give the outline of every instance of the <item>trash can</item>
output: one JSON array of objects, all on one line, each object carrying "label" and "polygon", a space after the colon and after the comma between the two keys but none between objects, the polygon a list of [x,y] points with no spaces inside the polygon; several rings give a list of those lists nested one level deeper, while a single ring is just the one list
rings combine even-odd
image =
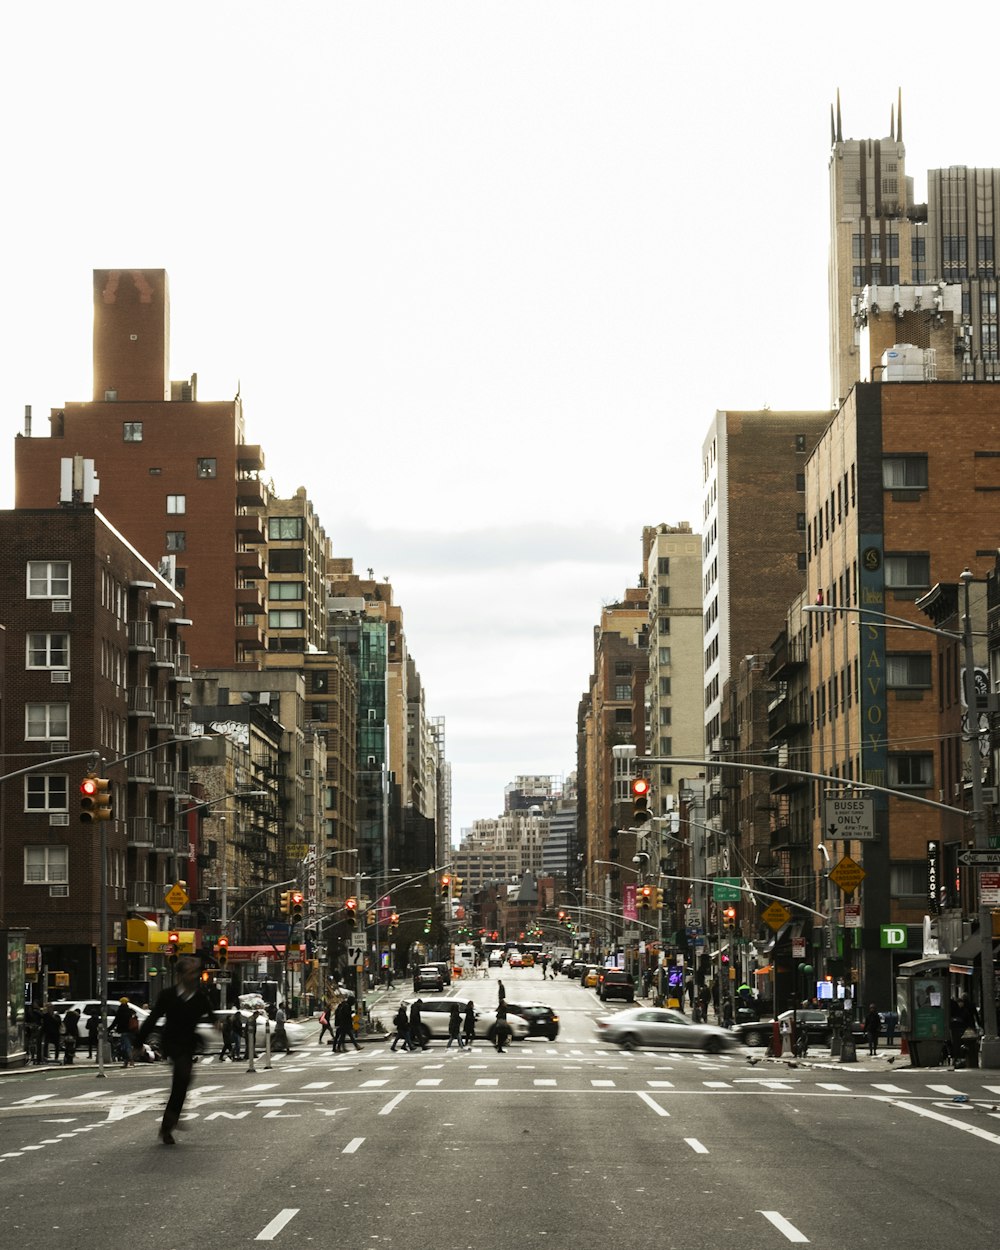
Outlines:
[{"label": "trash can", "polygon": [[963,1034],[962,1041],[962,1055],[967,1068],[979,1068],[980,1038],[978,1032],[970,1029]]}]

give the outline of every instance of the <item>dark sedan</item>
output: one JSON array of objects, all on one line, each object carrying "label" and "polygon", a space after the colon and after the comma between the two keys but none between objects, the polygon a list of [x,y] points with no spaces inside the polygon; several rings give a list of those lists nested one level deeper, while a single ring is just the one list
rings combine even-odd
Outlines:
[{"label": "dark sedan", "polygon": [[[795,1011],[789,1010],[779,1014],[776,1018],[783,1036],[789,1036],[793,1014],[796,1018],[796,1026],[799,1037],[804,1030],[809,1045],[830,1047],[832,1035],[832,1028],[827,1011],[822,1009],[799,1008]],[[772,1042],[774,1018],[734,1025],[732,1031],[747,1046],[767,1046]],[[855,1021],[851,1028],[856,1044],[864,1039],[863,1025]]]},{"label": "dark sedan", "polygon": [[559,1034],[559,1017],[551,1007],[537,1002],[513,1002],[506,1000],[506,1012],[521,1016],[529,1025],[529,1036],[542,1036],[553,1042]]},{"label": "dark sedan", "polygon": [[443,991],[445,987],[444,977],[439,964],[419,966],[414,974],[413,983],[414,992],[427,989]]}]

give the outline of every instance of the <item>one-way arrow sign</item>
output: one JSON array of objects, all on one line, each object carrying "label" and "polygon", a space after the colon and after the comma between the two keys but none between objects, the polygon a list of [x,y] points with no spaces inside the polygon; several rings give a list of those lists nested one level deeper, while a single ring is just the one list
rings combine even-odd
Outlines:
[{"label": "one-way arrow sign", "polygon": [[1000,850],[981,851],[977,850],[968,850],[959,854],[958,859],[960,863],[968,866],[989,867],[1000,867]]}]

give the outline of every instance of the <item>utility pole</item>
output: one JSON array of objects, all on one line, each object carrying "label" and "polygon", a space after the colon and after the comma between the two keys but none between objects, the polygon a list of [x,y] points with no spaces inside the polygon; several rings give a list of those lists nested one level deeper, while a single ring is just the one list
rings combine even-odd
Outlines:
[{"label": "utility pole", "polygon": [[[989,850],[982,787],[982,767],[975,682],[973,635],[970,608],[970,584],[974,576],[967,567],[960,576],[963,586],[963,612],[964,686],[968,730],[966,738],[969,753],[972,793],[972,822],[976,850]],[[977,881],[983,1027],[981,1063],[984,1068],[1000,1068],[1000,1040],[998,1036],[991,910],[983,903],[981,879]]]}]

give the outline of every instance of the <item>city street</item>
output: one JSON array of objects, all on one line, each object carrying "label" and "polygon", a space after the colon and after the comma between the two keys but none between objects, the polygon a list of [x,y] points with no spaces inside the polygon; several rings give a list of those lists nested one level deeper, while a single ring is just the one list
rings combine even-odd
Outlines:
[{"label": "city street", "polygon": [[[161,1146],[155,1134],[170,1078],[166,1064],[112,1070],[100,1081],[93,1066],[28,1070],[0,1076],[0,1209],[10,1245],[44,1236],[62,1247],[95,1247],[114,1236],[138,1250],[180,1250],[223,1238],[229,1246],[265,1239],[281,1243],[461,1248],[542,1245],[588,1250],[656,1246],[692,1250],[731,1244],[761,1250],[799,1242],[836,1250],[952,1242],[988,1244],[998,1225],[1000,1198],[990,1180],[1000,1162],[1000,1073],[917,1069],[859,1055],[857,1064],[769,1061],[759,1051],[712,1058],[695,1052],[621,1051],[597,1042],[592,1020],[606,1011],[593,992],[563,978],[543,983],[537,970],[503,970],[508,999],[537,998],[560,1010],[559,1040],[531,1039],[499,1054],[482,1042],[463,1052],[435,1040],[427,1051],[393,1053],[382,1039],[340,1056],[314,1043],[273,1059],[270,1069],[208,1058],[199,1063],[176,1148]],[[455,997],[493,1006],[497,996],[496,975],[450,987]]]}]

